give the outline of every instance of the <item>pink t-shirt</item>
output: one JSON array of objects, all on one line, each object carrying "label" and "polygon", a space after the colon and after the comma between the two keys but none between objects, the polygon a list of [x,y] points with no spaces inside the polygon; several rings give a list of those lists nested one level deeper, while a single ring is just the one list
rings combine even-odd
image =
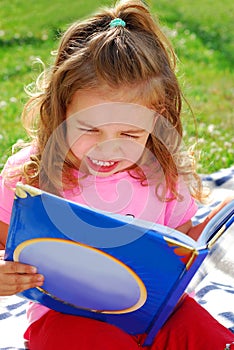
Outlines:
[{"label": "pink t-shirt", "polygon": [[[124,215],[130,215],[134,217],[175,228],[182,225],[191,219],[196,212],[197,208],[193,198],[192,198],[186,185],[181,177],[178,182],[178,191],[183,197],[182,201],[174,200],[168,202],[162,201],[155,195],[155,185],[143,186],[140,181],[130,176],[128,172],[122,172],[106,177],[97,177],[90,175],[83,179],[80,178],[82,190],[77,189],[64,191],[63,196],[68,199],[94,208]],[[6,185],[2,175],[0,175],[0,221],[9,224],[14,196],[14,191]],[[26,148],[9,158],[5,166],[4,170],[10,169],[17,164],[22,164],[29,159],[32,152],[31,148]],[[35,303],[30,303],[28,311],[28,318],[30,324],[38,319],[49,310],[45,306]],[[16,179],[11,183],[11,187],[14,187],[18,179]],[[79,171],[74,171],[74,175],[80,177]]]}]

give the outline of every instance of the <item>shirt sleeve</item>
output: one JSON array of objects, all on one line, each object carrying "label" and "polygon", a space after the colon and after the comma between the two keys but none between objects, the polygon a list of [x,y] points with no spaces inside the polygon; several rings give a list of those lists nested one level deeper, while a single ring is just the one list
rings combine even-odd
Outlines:
[{"label": "shirt sleeve", "polygon": [[10,222],[10,220],[12,208],[14,197],[14,190],[10,188],[8,188],[5,184],[5,182],[2,176],[0,176],[0,221],[5,222],[3,223],[9,224]]},{"label": "shirt sleeve", "polygon": [[5,178],[5,174],[14,175],[14,168],[22,164],[29,159],[32,152],[32,147],[28,147],[21,150],[17,153],[8,158],[8,159],[0,175],[0,221],[5,222],[3,223],[9,224],[10,222],[11,215],[14,198],[14,191],[17,183],[21,178],[16,176],[9,180]]},{"label": "shirt sleeve", "polygon": [[[18,178],[15,182],[14,180],[15,184],[13,182],[8,184],[5,180],[2,174],[0,176],[0,221],[5,222],[3,223],[9,224],[11,215],[14,197],[14,187],[16,183],[18,180]],[[3,169],[6,169],[6,165],[5,168]]]},{"label": "shirt sleeve", "polygon": [[167,203],[165,215],[165,220],[164,224],[172,228],[175,228],[184,224],[188,221],[196,214],[197,210],[197,204],[196,204],[194,199],[192,198],[190,193],[188,187],[181,177],[178,182],[178,186],[177,188],[178,192],[181,197],[181,199],[176,199],[171,201]]}]

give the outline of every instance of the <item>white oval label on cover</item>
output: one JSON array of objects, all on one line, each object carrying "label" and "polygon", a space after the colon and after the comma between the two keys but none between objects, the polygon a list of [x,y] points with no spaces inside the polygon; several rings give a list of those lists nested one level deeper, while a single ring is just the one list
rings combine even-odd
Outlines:
[{"label": "white oval label on cover", "polygon": [[37,239],[28,240],[22,243],[15,249],[14,256],[14,260],[37,267],[39,273],[45,276],[45,282],[39,289],[64,302],[83,309],[105,313],[114,313],[118,314],[125,313],[137,310],[145,303],[147,296],[146,289],[143,282],[135,272],[119,260],[98,249],[71,241],[60,239],[41,238]]}]

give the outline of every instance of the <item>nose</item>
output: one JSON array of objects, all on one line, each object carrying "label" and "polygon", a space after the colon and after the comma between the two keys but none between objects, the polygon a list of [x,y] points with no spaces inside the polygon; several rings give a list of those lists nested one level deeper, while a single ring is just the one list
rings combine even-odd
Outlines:
[{"label": "nose", "polygon": [[115,156],[119,156],[118,157],[124,154],[121,144],[121,139],[113,138],[111,138],[107,137],[109,138],[104,138],[97,143],[96,146],[96,151],[105,156],[105,157],[107,156],[110,160],[110,155],[111,157]]},{"label": "nose", "polygon": [[114,141],[118,139],[118,135],[117,133],[113,131],[111,132],[108,130],[103,131],[103,129],[99,136],[98,141],[98,143],[102,143],[110,141]]}]

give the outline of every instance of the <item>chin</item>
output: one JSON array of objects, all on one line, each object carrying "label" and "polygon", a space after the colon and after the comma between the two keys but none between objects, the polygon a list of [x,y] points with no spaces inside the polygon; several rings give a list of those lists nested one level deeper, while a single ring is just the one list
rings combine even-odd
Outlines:
[{"label": "chin", "polygon": [[100,177],[107,177],[112,175],[116,173],[117,172],[119,171],[111,172],[98,172],[92,169],[88,169],[90,175],[92,175]]},{"label": "chin", "polygon": [[113,170],[107,171],[98,171],[94,169],[93,168],[88,166],[87,169],[90,175],[98,176],[99,177],[104,177],[102,178],[107,177],[113,175],[117,173],[125,171],[125,169],[118,168],[118,167]]}]

